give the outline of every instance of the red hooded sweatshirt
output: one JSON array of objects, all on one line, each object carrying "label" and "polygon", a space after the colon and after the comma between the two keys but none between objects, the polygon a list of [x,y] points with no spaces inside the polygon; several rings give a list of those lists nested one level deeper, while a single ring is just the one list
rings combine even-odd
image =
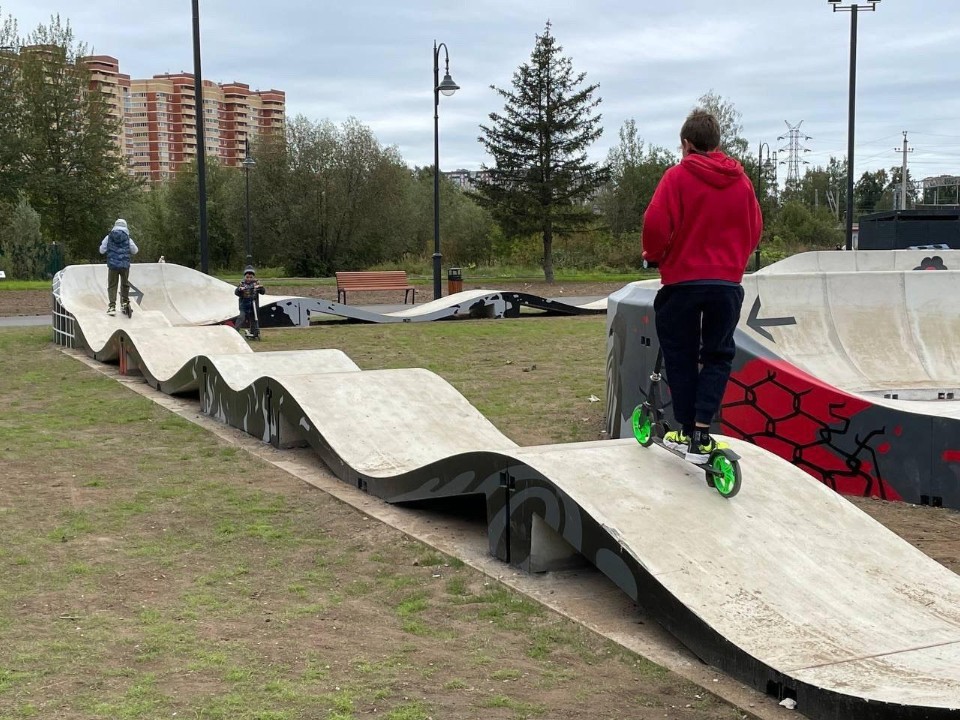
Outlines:
[{"label": "red hooded sweatshirt", "polygon": [[746,176],[740,163],[720,152],[690,153],[664,174],[645,213],[642,236],[643,258],[659,264],[662,284],[666,285],[699,280],[718,280],[740,283],[751,254],[758,244],[762,229],[762,217],[752,184]]}]

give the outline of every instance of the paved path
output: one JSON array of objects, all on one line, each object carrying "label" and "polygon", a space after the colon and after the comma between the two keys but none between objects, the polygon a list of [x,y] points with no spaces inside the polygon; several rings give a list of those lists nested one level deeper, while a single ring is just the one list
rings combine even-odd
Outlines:
[{"label": "paved path", "polygon": [[52,315],[40,315],[38,316],[22,316],[0,317],[0,327],[16,327],[52,325]]}]

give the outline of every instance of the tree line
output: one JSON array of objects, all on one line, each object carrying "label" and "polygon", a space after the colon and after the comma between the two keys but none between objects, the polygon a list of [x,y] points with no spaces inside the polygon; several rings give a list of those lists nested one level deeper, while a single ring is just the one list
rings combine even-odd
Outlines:
[{"label": "tree line", "polygon": [[[639,267],[643,213],[664,170],[680,160],[673,149],[647,144],[633,118],[626,121],[603,163],[589,160],[587,151],[602,134],[599,88],[574,68],[548,23],[536,37],[530,59],[515,71],[509,88],[494,88],[504,105],[480,125],[478,141],[492,160],[475,187],[465,192],[445,180],[440,185],[443,258],[449,265],[539,265],[550,282],[557,268],[632,270]],[[200,261],[196,163],[184,164],[169,181],[147,187],[130,176],[114,141],[120,129],[82,62],[86,49],[58,16],[22,38],[9,15],[0,26],[0,83],[0,259],[11,276],[43,277],[53,243],[68,263],[96,261],[99,241],[116,216],[126,218],[147,262],[159,258],[197,268]],[[257,165],[249,170],[208,161],[206,172],[209,259],[218,270],[239,269],[246,263],[248,233],[254,262],[294,276],[330,276],[334,271],[394,265],[415,271],[428,267],[433,248],[433,167],[408,167],[395,148],[382,145],[368,126],[353,118],[340,124],[298,116],[289,120],[283,133],[259,136],[251,151]],[[723,150],[740,160],[757,189],[765,217],[764,248],[770,259],[803,249],[831,248],[842,242],[846,164],[834,158],[782,190],[774,180],[774,170],[752,154],[734,104],[711,90],[690,104],[711,110],[721,122]],[[864,173],[855,188],[858,214],[891,203],[901,169]]]}]

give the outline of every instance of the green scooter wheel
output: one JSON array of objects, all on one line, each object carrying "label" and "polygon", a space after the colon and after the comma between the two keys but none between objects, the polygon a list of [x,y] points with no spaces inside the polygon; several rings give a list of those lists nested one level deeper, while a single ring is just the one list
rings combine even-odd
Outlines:
[{"label": "green scooter wheel", "polygon": [[715,488],[722,496],[729,499],[735,496],[740,490],[742,478],[739,462],[735,455],[726,449],[721,449],[714,452],[709,461],[709,466],[713,472],[708,472],[708,477]]},{"label": "green scooter wheel", "polygon": [[632,425],[634,437],[642,446],[647,447],[651,445],[653,441],[653,425],[651,415],[647,407],[641,404],[634,409],[632,416]]}]

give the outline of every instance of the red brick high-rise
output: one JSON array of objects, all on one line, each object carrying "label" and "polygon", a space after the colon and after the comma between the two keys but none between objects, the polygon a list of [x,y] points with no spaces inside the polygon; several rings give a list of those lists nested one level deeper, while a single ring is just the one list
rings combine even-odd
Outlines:
[{"label": "red brick high-rise", "polygon": [[[133,79],[120,73],[118,59],[108,56],[89,56],[83,60],[91,72],[91,87],[98,88],[107,95],[112,112],[121,123],[122,133],[116,140],[119,151],[125,155],[130,173],[149,182],[158,182],[172,177],[180,165],[197,157],[195,79],[192,73],[161,74],[149,79]],[[205,155],[229,166],[238,166],[243,159],[245,141],[270,132],[282,132],[285,125],[285,94],[282,90],[251,91],[249,85],[237,82],[220,84],[204,80],[204,116]]]}]

